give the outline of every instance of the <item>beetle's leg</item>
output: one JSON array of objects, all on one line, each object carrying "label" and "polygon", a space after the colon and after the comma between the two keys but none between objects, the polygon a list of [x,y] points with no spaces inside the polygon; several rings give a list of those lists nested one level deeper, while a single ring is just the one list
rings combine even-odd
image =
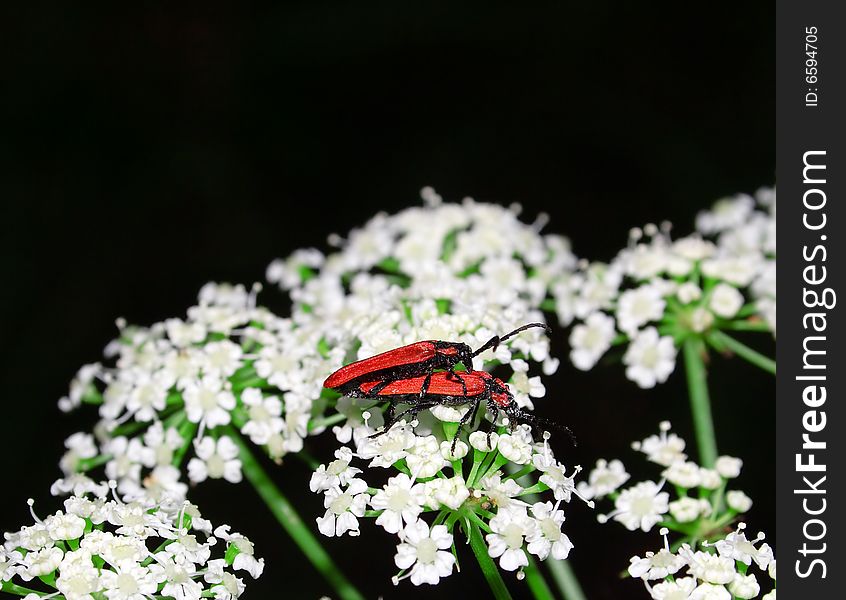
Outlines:
[{"label": "beetle's leg", "polygon": [[[383,427],[382,431],[375,433],[368,437],[372,438],[377,437],[385,433],[395,424],[408,414],[411,413],[415,414],[424,408],[432,405],[432,403],[424,403],[420,404],[414,404],[394,417],[392,409],[390,412],[391,413],[390,420],[386,420],[385,424]],[[391,408],[394,409],[394,402],[391,403]],[[408,401],[404,399],[403,403],[407,403]]]},{"label": "beetle's leg", "polygon": [[455,376],[462,386],[463,395],[466,397],[467,395],[467,389],[465,380],[459,375],[455,373]]},{"label": "beetle's leg", "polygon": [[397,421],[394,417],[395,405],[395,401],[389,401],[389,406],[385,421],[381,430],[374,433],[368,436],[368,440],[369,439],[375,438],[383,435],[388,432],[393,425]]},{"label": "beetle's leg", "polygon": [[391,379],[385,379],[379,383],[369,390],[368,395],[375,397],[387,386],[395,380]]},{"label": "beetle's leg", "polygon": [[390,400],[388,404],[388,409],[384,419],[384,423],[394,423],[394,416],[396,407],[396,403]]},{"label": "beetle's leg", "polygon": [[472,424],[475,420],[480,403],[480,397],[476,397],[472,403],[472,409],[467,411],[460,421],[452,442],[451,449],[451,455],[455,455],[455,448],[457,441],[458,441],[462,426],[468,423]]},{"label": "beetle's leg", "polygon": [[467,393],[466,383],[462,377],[457,373],[451,369],[447,371],[446,379],[455,380],[462,384],[462,388],[463,396],[466,397]]},{"label": "beetle's leg", "polygon": [[419,396],[422,400],[426,395],[431,382],[432,377],[432,373],[429,373],[424,380],[421,386]]},{"label": "beetle's leg", "polygon": [[493,417],[492,421],[488,423],[487,430],[487,447],[492,449],[491,435],[496,426],[496,422],[498,418],[499,414],[499,410],[495,404],[496,403],[487,402],[487,409],[491,411]]}]

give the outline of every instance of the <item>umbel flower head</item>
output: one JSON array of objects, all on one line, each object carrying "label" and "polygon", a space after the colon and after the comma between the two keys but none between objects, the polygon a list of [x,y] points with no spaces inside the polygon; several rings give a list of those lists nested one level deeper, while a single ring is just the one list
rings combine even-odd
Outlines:
[{"label": "umbel flower head", "polygon": [[[765,535],[761,532],[752,540],[746,539],[746,523],[738,523],[736,529],[714,544],[702,541],[700,550],[696,550],[685,542],[675,551],[671,550],[667,537],[668,530],[663,527],[664,546],[657,552],[646,552],[643,557],[637,556],[631,557],[628,571],[631,576],[641,578],[650,597],[656,600],[691,600],[703,598],[716,600],[749,599],[776,600],[776,562],[772,548],[764,541]],[[751,572],[749,567],[757,567],[758,573]],[[765,588],[770,588],[769,592],[761,594]]]},{"label": "umbel flower head", "polygon": [[615,521],[632,531],[638,530],[649,531],[659,524],[692,539],[713,539],[725,527],[751,508],[752,500],[741,491],[728,489],[729,482],[741,475],[742,459],[721,455],[713,468],[705,468],[689,460],[685,452],[686,442],[671,430],[670,422],[665,421],[659,424],[659,432],[632,444],[633,448],[644,455],[648,461],[661,468],[657,481],[649,480],[623,486],[629,482],[630,476],[620,460],[600,460],[577,489],[583,496],[597,501],[608,500],[613,501],[613,511],[598,516],[600,522]]},{"label": "umbel flower head", "polygon": [[[300,251],[269,266],[267,277],[291,295],[295,324],[321,332],[322,349],[334,368],[423,339],[463,342],[476,350],[495,335],[507,333],[526,323],[543,322],[543,310],[549,308],[552,289],[577,263],[565,238],[540,233],[545,217],[530,225],[519,221],[519,207],[506,208],[465,199],[461,204],[445,203],[430,187],[422,191],[425,206],[407,209],[395,215],[379,214],[344,239],[334,235],[329,241],[339,249],[328,256],[314,249]],[[455,544],[456,526],[468,537],[476,536],[505,571],[518,571],[528,564],[528,556],[566,558],[572,545],[560,528],[565,516],[560,504],[571,499],[575,469],[568,470],[554,458],[547,444],[537,445],[528,427],[482,415],[473,422],[458,425],[471,406],[431,406],[384,429],[388,403],[369,399],[338,397],[326,421],[337,421],[333,431],[342,445],[331,462],[316,469],[310,488],[324,497],[325,513],[316,520],[324,536],[360,535],[362,519],[370,518],[397,539],[397,580],[409,577],[414,584],[434,583],[451,573],[456,563]],[[534,410],[534,402],[547,393],[539,374],[552,374],[558,367],[542,329],[530,329],[473,358],[473,370],[495,370],[521,409]],[[532,497],[540,492],[551,492],[547,499]],[[535,480],[522,479],[535,473]]]},{"label": "umbel flower head", "polygon": [[[761,533],[751,542],[745,536],[745,523],[738,523],[734,532],[727,533],[727,529],[752,507],[752,500],[740,490],[727,490],[729,482],[741,475],[742,459],[728,456],[718,457],[714,468],[705,468],[688,460],[685,441],[671,430],[670,422],[660,423],[659,432],[631,445],[645,456],[647,460],[661,468],[660,481],[641,481],[624,487],[631,479],[622,462],[599,460],[585,481],[578,483],[577,489],[584,497],[613,502],[613,511],[598,516],[600,522],[617,521],[629,530],[650,531],[658,525],[664,540],[664,548],[631,558],[628,571],[631,576],[642,578],[651,597],[657,600],[710,598],[730,600],[734,598],[757,598],[762,589],[755,576],[746,570],[754,562],[775,581],[775,562],[772,550]],[[667,535],[672,531],[680,536],[674,543],[672,551]],[[775,600],[775,590],[763,596],[769,600]]]},{"label": "umbel flower head", "polygon": [[526,424],[510,432],[501,427],[499,434],[472,433],[461,437],[452,452],[452,442],[459,423],[446,421],[401,423],[375,439],[363,434],[373,431],[367,413],[363,431],[355,431],[356,449],[340,447],[331,463],[319,466],[311,478],[311,490],[324,496],[325,513],[317,519],[318,528],[325,536],[361,535],[362,519],[372,520],[388,533],[396,536],[397,550],[394,561],[399,571],[393,583],[409,578],[414,585],[433,584],[452,573],[458,561],[457,537],[461,531],[468,540],[477,537],[485,552],[505,571],[522,573],[532,554],[539,559],[566,560],[574,544],[562,530],[565,519],[563,507],[576,493],[574,479],[580,468],[568,469],[554,458],[546,440],[536,445]]},{"label": "umbel flower head", "polygon": [[198,304],[190,308],[185,319],[167,319],[148,328],[132,327],[119,320],[120,337],[106,347],[107,362],[88,365],[81,369],[59,407],[68,411],[84,403],[98,406],[100,418],[92,433],[79,432],[69,437],[60,464],[65,476],[54,484],[53,493],[79,493],[93,488],[85,472],[102,465],[106,477],[117,481],[119,493],[126,498],[158,497],[164,493],[183,499],[188,487],[181,479],[181,468],[187,460],[187,476],[193,484],[209,479],[221,479],[234,483],[241,481],[241,464],[235,438],[246,437],[277,461],[290,452],[299,452],[309,431],[320,431],[317,416],[323,378],[331,371],[331,363],[317,351],[321,340],[315,333],[256,306],[256,288],[249,293],[244,287],[210,283],[201,289]]},{"label": "umbel flower head", "polygon": [[688,340],[700,340],[719,351],[732,351],[765,368],[771,368],[768,359],[757,359],[757,354],[727,335],[725,331],[769,331],[775,334],[775,190],[763,189],[757,192],[756,199],[743,195],[721,200],[697,217],[697,232],[675,240],[671,239],[669,224],[633,229],[628,244],[609,264],[583,262],[572,276],[558,281],[553,288],[556,311],[562,324],[576,323],[570,334],[571,360],[578,369],[589,370],[614,346],[627,345],[621,361],[626,365],[626,376],[642,388],[650,388],[665,381],[674,370],[678,347]]},{"label": "umbel flower head", "polygon": [[116,494],[110,500],[108,484],[95,484],[91,492],[71,496],[64,501],[64,508],[41,520],[30,507],[35,523],[5,535],[5,543],[0,552],[0,574],[5,589],[14,584],[14,593],[27,594],[27,598],[61,597],[70,600],[105,598],[116,600],[141,600],[154,597],[170,597],[182,600],[199,600],[202,596],[226,600],[239,597],[245,589],[244,573],[256,579],[263,572],[264,560],[256,557],[251,542],[225,525],[215,528],[190,502],[165,499],[159,503],[148,499],[124,503]]}]

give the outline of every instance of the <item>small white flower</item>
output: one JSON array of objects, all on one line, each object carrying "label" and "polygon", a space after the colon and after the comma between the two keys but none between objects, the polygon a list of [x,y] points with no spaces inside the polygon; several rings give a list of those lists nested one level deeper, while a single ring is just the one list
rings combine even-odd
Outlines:
[{"label": "small white flower", "polygon": [[711,234],[734,228],[744,224],[752,213],[755,203],[753,198],[746,194],[738,194],[732,197],[723,198],[714,203],[710,210],[700,212],[696,218],[696,229],[705,234]]},{"label": "small white flower", "polygon": [[684,440],[674,433],[668,433],[671,427],[670,421],[664,421],[659,424],[660,434],[649,436],[641,442],[637,442],[633,444],[633,448],[646,454],[648,460],[663,466],[668,467],[678,461],[684,461],[687,457],[683,451],[686,445]]},{"label": "small white flower", "polygon": [[324,506],[327,510],[324,516],[316,519],[319,531],[327,537],[340,536],[347,532],[352,536],[360,535],[358,517],[363,517],[369,497],[366,493],[367,485],[362,479],[352,479],[344,492],[338,487],[327,490],[324,499]]},{"label": "small white flower", "polygon": [[531,429],[527,426],[521,425],[511,434],[504,434],[499,437],[497,443],[497,447],[500,453],[511,462],[518,464],[528,464],[532,459],[532,442]]},{"label": "small white flower", "polygon": [[492,518],[489,523],[492,533],[486,535],[489,555],[493,558],[500,558],[499,564],[505,571],[513,571],[528,565],[528,557],[524,551],[523,546],[526,539],[537,535],[537,522],[524,512],[518,511],[502,511]]},{"label": "small white flower", "polygon": [[621,523],[628,529],[633,531],[639,528],[643,531],[649,531],[668,511],[668,505],[669,493],[661,491],[661,485],[648,481],[644,481],[622,491],[615,501],[615,510],[607,516],[602,516],[601,522],[611,518]]},{"label": "small white flower", "polygon": [[170,427],[165,431],[161,421],[154,423],[148,428],[143,437],[144,443],[148,451],[141,455],[145,460],[144,465],[151,468],[160,465],[168,465],[172,463],[173,459],[174,451],[181,447],[184,441],[178,430],[174,427]]},{"label": "small white flower", "polygon": [[700,299],[702,295],[702,291],[700,287],[692,282],[688,281],[680,285],[677,290],[676,293],[677,298],[685,305]]},{"label": "small white flower", "polygon": [[469,453],[469,448],[467,444],[460,440],[456,440],[453,453],[453,444],[452,440],[446,440],[440,443],[440,451],[443,458],[449,461],[460,460],[464,458]]},{"label": "small white flower", "polygon": [[[566,475],[566,467],[563,463],[559,463],[552,454],[547,452],[535,454],[532,459],[534,467],[543,473],[539,478],[540,482],[548,486],[553,492],[555,499],[569,502],[573,493],[576,492],[575,476],[580,472],[581,467],[575,467],[571,475]],[[587,503],[592,506],[592,503]]]},{"label": "small white flower", "polygon": [[469,405],[455,407],[443,405],[438,405],[431,408],[430,413],[436,418],[441,421],[456,423],[460,422],[470,408]]},{"label": "small white flower", "polygon": [[226,563],[224,559],[209,560],[206,566],[207,570],[203,577],[206,582],[212,584],[209,590],[213,595],[216,600],[233,600],[242,595],[246,588],[242,580],[225,571]]},{"label": "small white flower", "polygon": [[712,490],[719,488],[722,484],[722,478],[716,469],[711,469],[703,467],[699,468],[700,481],[699,486],[702,488]]},{"label": "small white flower", "polygon": [[696,586],[696,580],[691,577],[678,578],[673,581],[667,581],[657,584],[649,589],[652,600],[689,600]]},{"label": "small white flower", "polygon": [[[98,591],[103,583],[101,583],[101,576],[105,581],[112,572],[105,569],[101,574],[92,564],[89,556],[83,551],[67,553],[59,568],[59,575],[56,579],[55,585],[57,590],[62,593],[66,600],[88,600],[92,594]],[[143,600],[142,596],[131,600]],[[42,597],[33,594],[35,599]],[[75,555],[81,558],[76,560]]]},{"label": "small white flower", "polygon": [[500,473],[496,473],[485,477],[478,484],[480,490],[491,502],[496,507],[507,510],[513,508],[518,508],[523,509],[528,505],[524,502],[514,499],[524,490],[517,482],[512,479],[507,479],[503,480]]},{"label": "small white flower", "polygon": [[618,328],[632,337],[641,326],[653,321],[661,320],[666,305],[661,293],[654,285],[644,285],[633,290],[627,290],[620,295],[616,313]]},{"label": "small white flower", "polygon": [[711,584],[706,582],[699,585],[690,596],[691,600],[731,600],[731,593],[722,585]]},{"label": "small white flower", "polygon": [[603,459],[598,459],[595,468],[590,472],[587,483],[583,481],[578,484],[577,489],[584,499],[599,498],[603,497],[616,490],[630,478],[621,460],[615,459],[609,462]]},{"label": "small white flower", "polygon": [[403,523],[410,524],[415,522],[422,511],[426,498],[424,485],[415,482],[406,475],[401,473],[389,479],[386,485],[370,499],[370,504],[374,509],[383,511],[381,515],[376,519],[376,523],[384,528],[387,532],[396,534],[402,529]]},{"label": "small white flower", "polygon": [[652,388],[658,383],[664,383],[675,368],[676,349],[672,338],[668,336],[659,336],[658,332],[653,326],[638,332],[629,345],[623,358],[623,362],[627,366],[626,375],[629,379],[635,382],[642,388]]},{"label": "small white flower", "polygon": [[469,436],[470,445],[476,450],[483,452],[489,452],[497,448],[499,436],[497,433],[493,432],[489,435],[482,431],[474,431]]},{"label": "small white flower", "polygon": [[748,540],[744,534],[745,524],[739,523],[737,531],[729,534],[724,539],[714,543],[720,555],[742,562],[750,566],[753,560],[764,571],[774,559],[773,549],[765,542],[756,548],[755,543],[761,542],[764,538],[764,534],[760,532],[755,540]]},{"label": "small white flower", "polygon": [[583,322],[574,326],[569,339],[571,350],[570,357],[573,364],[580,370],[588,370],[592,368],[603,354],[611,347],[611,343],[615,336],[615,323],[613,318],[601,312],[593,312]]},{"label": "small white flower", "polygon": [[221,340],[206,344],[202,350],[202,368],[206,374],[213,374],[221,378],[226,378],[230,376],[242,366],[242,359],[243,351],[239,346],[228,340]]},{"label": "small white flower", "polygon": [[317,468],[316,472],[312,474],[309,486],[312,492],[318,492],[339,486],[346,486],[357,474],[361,473],[361,469],[351,466],[351,462],[353,458],[353,454],[351,449],[347,447],[341,447],[334,452],[336,459],[327,465],[321,465]]},{"label": "small white flower", "polygon": [[694,235],[676,240],[673,244],[673,250],[681,257],[691,261],[698,261],[713,255],[716,250],[715,245],[711,242]]},{"label": "small white flower", "polygon": [[406,457],[406,463],[410,471],[418,478],[427,478],[436,475],[443,467],[447,466],[448,462],[442,455],[440,451],[440,445],[435,437],[430,435],[425,437],[417,437],[414,445],[410,448]]},{"label": "small white flower", "polygon": [[155,594],[159,583],[158,578],[146,567],[133,563],[121,563],[114,566],[115,571],[105,570],[101,571],[100,582],[102,586],[103,595],[110,600],[143,600]]},{"label": "small white flower", "polygon": [[708,277],[719,279],[734,285],[744,287],[749,285],[759,271],[760,258],[748,256],[742,256],[740,257],[721,257],[708,259],[702,262],[702,273]]},{"label": "small white flower", "polygon": [[364,459],[372,459],[369,466],[389,468],[397,461],[407,457],[411,448],[416,444],[417,437],[406,423],[402,422],[395,425],[385,433],[374,438],[364,440],[358,451],[359,456]]},{"label": "small white flower", "polygon": [[186,322],[177,318],[166,319],[164,323],[170,341],[177,347],[186,347],[196,343],[202,342],[206,338],[207,334],[206,328],[203,324],[194,322]]},{"label": "small white flower", "polygon": [[697,333],[702,333],[709,329],[714,324],[714,317],[713,313],[706,309],[701,307],[697,307],[688,316],[689,325],[691,330]]},{"label": "small white flower", "polygon": [[64,554],[61,549],[54,547],[49,547],[38,550],[34,552],[27,553],[23,560],[22,570],[20,571],[20,575],[24,581],[29,581],[33,578],[51,573],[57,569],[63,558]]},{"label": "small white flower", "polygon": [[734,560],[706,552],[700,551],[693,552],[689,545],[683,544],[677,553],[683,557],[688,565],[689,573],[698,579],[712,584],[721,585],[727,584],[733,581],[736,572]]},{"label": "small white flower", "polygon": [[159,412],[165,410],[168,390],[173,383],[164,371],[160,371],[153,373],[146,371],[139,370],[132,373],[135,378],[134,385],[126,402],[126,407],[129,412],[134,414],[136,420],[144,422],[154,420]]},{"label": "small white flower", "polygon": [[186,414],[189,420],[196,423],[203,421],[208,429],[227,424],[231,421],[230,411],[235,408],[236,402],[234,395],[229,391],[224,389],[223,380],[213,376],[205,376],[203,379],[186,387],[183,394],[185,405]]},{"label": "small white flower", "polygon": [[229,533],[230,526],[226,525],[222,525],[214,530],[215,536],[224,540],[230,545],[235,547],[238,551],[232,565],[234,569],[247,571],[255,580],[261,575],[264,569],[264,558],[256,559],[255,554],[254,545],[247,537],[237,533]]},{"label": "small white flower", "polygon": [[532,505],[531,510],[533,515],[537,522],[537,527],[534,535],[527,539],[528,543],[527,551],[544,560],[551,555],[554,560],[563,560],[567,558],[573,545],[569,537],[561,532],[561,527],[565,519],[564,511],[556,510],[551,502],[539,502]]},{"label": "small white flower", "polygon": [[248,419],[240,431],[250,437],[251,441],[258,445],[267,444],[273,434],[281,432],[285,426],[285,422],[282,418],[282,401],[276,396],[270,396],[264,397],[259,389],[253,388],[247,388],[241,392],[241,399],[247,410]]},{"label": "small white flower", "polygon": [[675,462],[662,472],[662,477],[674,484],[684,488],[693,488],[699,486],[701,481],[700,468],[698,465],[692,462]]},{"label": "small white flower", "polygon": [[743,305],[744,301],[743,295],[735,287],[722,283],[718,283],[712,291],[709,302],[709,306],[714,313],[724,318],[730,318],[734,317]]},{"label": "small white flower", "polygon": [[743,492],[739,490],[731,490],[726,493],[726,504],[732,509],[738,512],[748,512],[751,508],[753,503],[751,498]]},{"label": "small white flower", "polygon": [[[457,511],[461,506],[470,496],[470,492],[464,480],[459,474],[449,479],[436,479],[426,484],[427,490],[427,495],[434,499],[434,504],[433,508],[439,508],[438,504]],[[427,504],[430,504],[427,499]]]},{"label": "small white flower", "polygon": [[760,593],[760,587],[754,574],[744,575],[737,573],[734,580],[728,586],[728,590],[734,597],[746,600],[754,598]]},{"label": "small white flower", "polygon": [[658,553],[646,552],[644,559],[637,556],[631,557],[628,569],[629,574],[633,577],[638,577],[645,580],[664,579],[669,575],[673,575],[677,572],[686,564],[683,558],[672,553],[669,549],[669,543],[667,537],[668,529],[664,528],[660,532],[664,537],[664,547]]},{"label": "small white flower", "polygon": [[190,480],[195,483],[203,481],[207,478],[216,479],[222,478],[232,483],[238,483],[242,480],[241,462],[238,458],[239,452],[238,448],[229,436],[223,435],[217,441],[209,437],[205,437],[198,441],[195,440],[195,451],[197,456],[190,460],[187,467]]},{"label": "small white flower", "polygon": [[397,553],[394,560],[399,569],[411,569],[409,575],[413,585],[420,585],[424,583],[433,585],[438,583],[439,579],[451,575],[455,562],[455,556],[447,550],[452,546],[453,537],[444,525],[436,525],[430,529],[424,521],[419,520],[406,526],[402,535],[403,542],[397,546]]},{"label": "small white flower", "polygon": [[80,538],[83,534],[85,526],[85,520],[76,515],[58,512],[47,518],[44,522],[47,532],[51,539],[57,541],[72,540]]},{"label": "small white flower", "polygon": [[66,439],[64,444],[68,451],[60,459],[60,467],[66,475],[70,475],[74,473],[80,460],[96,457],[98,452],[93,436],[82,432],[78,432],[73,434]]},{"label": "small white flower", "polygon": [[718,458],[716,462],[715,467],[720,476],[727,479],[731,478],[735,478],[739,476],[743,463],[742,459],[724,455]]},{"label": "small white flower", "polygon": [[694,521],[701,516],[705,516],[710,513],[710,503],[704,499],[699,499],[685,496],[669,503],[669,512],[676,521],[680,523],[685,523]]}]

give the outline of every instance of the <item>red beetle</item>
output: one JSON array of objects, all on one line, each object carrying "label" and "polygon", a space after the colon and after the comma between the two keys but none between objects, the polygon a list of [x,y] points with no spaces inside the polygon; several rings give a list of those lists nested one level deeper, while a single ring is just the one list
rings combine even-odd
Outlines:
[{"label": "red beetle", "polygon": [[346,395],[361,384],[368,382],[375,383],[371,391],[375,394],[394,380],[407,380],[420,376],[426,376],[418,387],[418,394],[421,398],[425,396],[432,382],[432,375],[436,369],[445,369],[448,374],[447,379],[462,382],[467,376],[454,374],[455,365],[462,362],[468,374],[473,372],[472,358],[491,348],[495,349],[505,340],[527,329],[536,327],[543,328],[550,334],[551,330],[547,325],[540,323],[529,323],[503,336],[494,336],[474,352],[466,343],[432,340],[415,342],[344,366],[329,376],[324,383],[324,387],[337,390]]},{"label": "red beetle", "polygon": [[[495,423],[501,410],[507,415],[511,426],[525,422],[537,430],[544,426],[561,429],[557,424],[522,410],[517,404],[506,383],[484,371],[475,371],[462,374],[462,382],[452,377],[450,372],[442,371],[431,374],[390,381],[369,381],[347,388],[346,395],[359,398],[382,399],[390,402],[383,430],[370,437],[382,436],[399,420],[409,414],[411,420],[422,410],[439,406],[457,406],[470,404],[470,408],[462,418],[452,444],[453,453],[462,425],[472,424],[475,420],[481,401],[485,400],[487,408],[493,415]],[[398,404],[406,404],[410,407],[397,415],[394,410]],[[421,396],[421,388],[428,383],[428,390]]]}]

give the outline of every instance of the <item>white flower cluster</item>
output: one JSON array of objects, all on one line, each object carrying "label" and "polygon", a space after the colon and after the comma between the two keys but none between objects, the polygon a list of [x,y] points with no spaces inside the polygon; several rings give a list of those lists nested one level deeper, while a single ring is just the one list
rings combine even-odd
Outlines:
[{"label": "white flower cluster", "polygon": [[[652,599],[657,600],[724,600],[761,598],[765,600],[776,600],[776,562],[772,548],[764,541],[765,535],[761,532],[753,539],[747,539],[745,532],[745,523],[739,523],[736,529],[714,544],[702,543],[702,549],[695,550],[685,542],[675,552],[671,550],[667,537],[668,529],[662,529],[661,533],[664,537],[664,547],[657,552],[647,552],[644,557],[637,556],[631,557],[628,571],[631,576],[641,578]],[[762,583],[755,574],[748,571],[753,564],[773,582],[770,586],[763,580],[763,584],[771,590],[761,595]]]},{"label": "white flower cluster", "polygon": [[762,188],[756,195],[757,200],[744,194],[717,202],[712,210],[701,213],[697,219],[698,232],[676,240],[670,239],[668,223],[660,228],[652,224],[632,231],[629,245],[608,264],[582,262],[578,271],[554,284],[552,291],[559,320],[564,325],[577,321],[570,334],[571,360],[578,369],[589,370],[614,346],[628,343],[622,360],[626,367],[626,376],[642,388],[650,388],[665,381],[674,369],[678,345],[691,336],[701,337],[708,341],[709,332],[726,329],[775,331],[775,190]]},{"label": "white flower cluster", "polygon": [[91,482],[82,472],[104,464],[106,477],[118,481],[118,490],[125,498],[158,497],[163,493],[183,498],[188,487],[180,481],[180,465],[190,455],[186,470],[192,484],[212,478],[236,483],[242,478],[238,449],[231,436],[244,435],[276,459],[301,449],[324,377],[332,370],[317,350],[320,338],[255,305],[255,294],[238,285],[208,284],[200,291],[198,305],[190,308],[186,319],[169,319],[147,328],[129,327],[119,321],[121,337],[107,346],[105,354],[113,366],[98,363],[83,367],[71,384],[69,394],[59,402],[64,411],[86,403],[98,405],[100,417],[93,434],[78,432],[66,441],[67,451],[60,462],[65,477],[54,484],[54,494],[89,489]]},{"label": "white flower cluster", "polygon": [[[299,328],[311,331],[326,343],[322,350],[334,370],[350,360],[363,359],[416,341],[430,339],[464,342],[476,349],[494,335],[508,332],[526,323],[544,321],[542,311],[552,300],[548,293],[577,263],[564,237],[539,234],[546,217],[529,226],[518,219],[518,207],[510,209],[466,199],[461,204],[445,203],[428,187],[421,192],[426,204],[393,215],[379,214],[345,239],[335,236],[329,240],[341,250],[326,256],[314,249],[298,251],[285,260],[276,260],[268,267],[267,278],[289,293],[294,304],[293,319]],[[542,362],[544,374],[555,372],[559,361],[550,357],[548,341],[539,329],[528,331],[475,358],[474,367],[508,363],[513,373],[510,382],[519,406],[532,408],[531,398],[543,397],[545,390],[538,376],[529,376],[527,360]]]},{"label": "white flower cluster", "polygon": [[[600,523],[614,519],[630,530],[650,531],[657,523],[688,536],[702,538],[714,535],[723,527],[751,508],[752,500],[741,490],[726,490],[728,482],[740,475],[743,460],[728,456],[719,456],[713,469],[703,467],[689,460],[684,451],[686,442],[671,430],[670,422],[664,421],[659,426],[660,432],[632,445],[634,449],[644,454],[649,461],[663,467],[660,482],[642,481],[620,490],[630,478],[622,462],[616,459],[611,461],[599,460],[587,479],[579,484],[578,492],[587,498],[599,499],[608,498],[614,501],[614,511],[599,516]],[[671,501],[671,493],[665,489],[670,489],[676,498]]]},{"label": "white flower cluster", "polygon": [[208,520],[203,519],[197,507],[187,502],[123,502],[116,497],[108,500],[109,485],[98,484],[94,493],[71,496],[64,501],[64,509],[42,520],[32,512],[35,523],[5,535],[5,543],[0,552],[0,576],[5,588],[31,599],[57,596],[71,600],[106,598],[113,600],[142,600],[154,597],[169,597],[181,600],[198,600],[205,597],[227,600],[239,597],[245,589],[244,581],[236,573],[243,570],[256,579],[263,571],[264,561],[255,557],[252,542],[239,534],[230,532],[228,524],[214,528]]},{"label": "white flower cluster", "polygon": [[[455,526],[459,525],[469,539],[472,529],[485,534],[488,555],[499,559],[499,566],[506,571],[518,571],[529,564],[528,553],[544,560],[550,557],[559,560],[566,559],[573,545],[561,528],[565,518],[561,504],[570,500],[575,491],[574,478],[579,468],[569,471],[553,457],[547,443],[535,444],[525,424],[510,433],[488,434],[475,432],[457,442],[454,454],[450,448],[458,423],[443,422],[423,436],[403,420],[384,435],[373,438],[366,437],[375,431],[368,420],[362,431],[356,431],[356,452],[346,446],[336,450],[334,462],[318,467],[310,482],[311,491],[324,495],[325,514],[317,519],[319,529],[325,536],[360,535],[360,518],[370,517],[387,532],[398,537],[395,565],[401,570],[393,582],[409,577],[414,585],[434,584],[451,573],[456,563]],[[363,478],[362,469],[352,464],[355,459],[368,462],[368,477],[378,477],[377,469],[396,470],[380,488],[370,487]],[[534,496],[551,490],[551,500],[542,501]],[[512,475],[503,472],[512,466]]]}]

